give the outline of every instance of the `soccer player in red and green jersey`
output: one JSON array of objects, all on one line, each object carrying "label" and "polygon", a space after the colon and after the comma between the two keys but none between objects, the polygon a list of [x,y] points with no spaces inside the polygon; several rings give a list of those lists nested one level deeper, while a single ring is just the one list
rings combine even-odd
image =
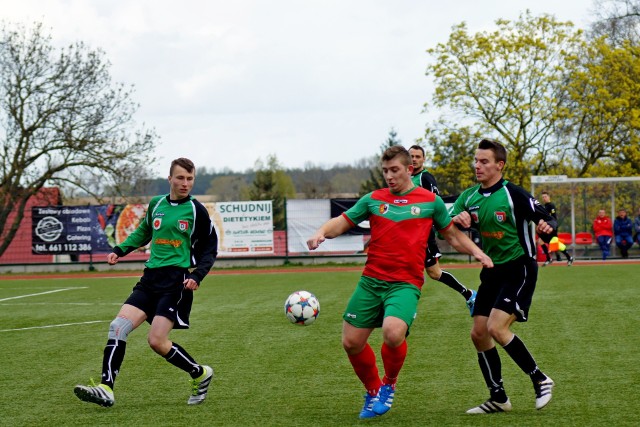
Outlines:
[{"label": "soccer player in red and green jersey", "polygon": [[455,202],[451,214],[455,223],[465,228],[473,227],[479,230],[483,248],[496,265],[491,269],[483,269],[480,275],[481,284],[478,289],[473,315],[472,340],[476,348],[480,367],[491,396],[486,402],[467,410],[471,414],[481,414],[510,411],[512,406],[503,386],[500,358],[495,343],[499,343],[507,353],[532,380],[536,397],[535,409],[542,409],[551,399],[554,382],[541,371],[525,345],[510,329],[513,322],[526,322],[536,284],[538,270],[535,240],[531,225],[532,222],[539,236],[550,236],[557,227],[556,221],[538,201],[522,188],[504,179],[502,173],[507,157],[506,148],[498,142],[484,139],[480,142],[475,154],[475,174],[479,184],[464,191]]},{"label": "soccer player in red and green jersey", "polygon": [[[473,256],[487,268],[493,267],[492,260],[452,223],[444,203],[440,197],[425,189],[414,185],[411,179],[413,168],[409,152],[402,146],[392,146],[384,152],[381,159],[382,170],[388,188],[373,191],[363,197],[349,210],[323,224],[307,242],[309,250],[314,250],[326,239],[335,238],[367,218],[370,222],[371,236],[365,268],[343,316],[342,343],[355,372],[367,390],[360,418],[369,418],[384,414],[390,409],[394,398],[396,382],[407,353],[406,335],[415,317],[424,279],[423,270],[429,236],[433,225],[456,250]],[[368,343],[369,336],[377,326],[382,328],[383,343],[381,353],[384,369],[384,377],[380,380],[374,351]]]}]

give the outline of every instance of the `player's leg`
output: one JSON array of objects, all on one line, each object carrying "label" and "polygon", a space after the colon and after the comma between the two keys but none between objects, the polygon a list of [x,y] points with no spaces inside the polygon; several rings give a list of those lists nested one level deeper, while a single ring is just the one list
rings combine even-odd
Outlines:
[{"label": "player's leg", "polygon": [[471,338],[477,353],[477,358],[480,369],[490,394],[489,399],[479,405],[468,410],[468,414],[481,414],[511,411],[511,404],[504,389],[501,368],[501,361],[495,343],[488,330],[488,322],[489,316],[499,295],[501,284],[498,279],[503,276],[502,266],[495,266],[490,269],[483,268],[480,275],[481,284],[478,289],[473,318],[474,322],[471,331]]},{"label": "player's leg", "polygon": [[381,384],[375,353],[368,343],[368,339],[374,328],[382,326],[382,292],[378,286],[385,282],[362,276],[348,303],[343,316],[342,344],[355,373],[366,389],[364,404],[360,413],[360,418],[369,418],[377,416],[372,409],[377,397]]},{"label": "player's leg", "polygon": [[552,261],[548,245],[544,242],[540,241],[541,244],[540,245],[542,249],[545,256],[545,261],[543,264],[543,266],[545,266],[549,265]]},{"label": "player's leg", "polygon": [[471,315],[473,314],[473,305],[475,301],[476,291],[466,288],[463,284],[458,281],[456,277],[447,271],[441,269],[438,261],[441,256],[433,231],[432,232],[429,239],[427,250],[427,254],[425,262],[425,268],[429,277],[434,280],[441,282],[462,295],[465,299],[467,307],[470,311]]},{"label": "player's leg", "polygon": [[369,418],[377,416],[373,411],[373,406],[376,401],[381,384],[375,353],[368,342],[368,338],[372,332],[374,328],[359,328],[345,321],[343,322],[342,341],[343,347],[355,373],[366,389],[364,405],[360,413],[360,418]]},{"label": "player's leg", "polygon": [[473,316],[474,322],[471,333],[471,337],[477,352],[478,363],[486,385],[490,394],[490,398],[482,404],[468,410],[467,413],[472,414],[481,414],[510,411],[512,407],[503,385],[503,381],[501,371],[501,361],[495,344],[488,330],[488,317],[484,315],[476,315]]},{"label": "player's leg", "polygon": [[510,263],[505,280],[510,284],[503,287],[497,302],[489,317],[487,327],[492,338],[502,346],[507,353],[514,361],[530,378],[533,384],[536,395],[536,409],[542,409],[551,399],[551,392],[554,385],[553,381],[540,370],[535,360],[521,339],[510,330],[511,326],[515,321],[526,322],[534,291],[537,278],[537,264],[527,259],[521,262],[517,260]]},{"label": "player's leg", "polygon": [[124,359],[128,334],[140,325],[146,318],[145,312],[132,305],[125,303],[116,317],[111,323],[108,334],[108,340],[103,352],[103,358],[101,380],[101,384],[88,386],[78,385],[74,388],[74,392],[79,399],[104,406],[112,406],[115,402],[113,390],[116,377],[120,370],[121,365]]},{"label": "player's leg", "polygon": [[178,279],[171,278],[167,280],[177,281],[181,284],[173,289],[175,290],[162,295],[158,301],[156,315],[153,319],[148,336],[148,341],[151,348],[168,362],[189,374],[192,379],[192,391],[187,403],[191,405],[201,403],[205,400],[214,372],[210,366],[200,364],[182,347],[177,343],[169,339],[169,334],[174,328],[185,329],[189,327],[189,319],[193,298],[193,291],[183,288],[182,283],[185,273],[177,272]]},{"label": "player's leg", "polygon": [[383,342],[381,352],[384,369],[384,375],[377,402],[373,405],[373,411],[380,416],[390,410],[394,400],[397,380],[406,358],[407,352],[407,345],[406,338],[409,329],[417,314],[417,308],[421,292],[416,286],[406,283],[396,283],[386,295],[384,301],[384,320],[382,326]]}]

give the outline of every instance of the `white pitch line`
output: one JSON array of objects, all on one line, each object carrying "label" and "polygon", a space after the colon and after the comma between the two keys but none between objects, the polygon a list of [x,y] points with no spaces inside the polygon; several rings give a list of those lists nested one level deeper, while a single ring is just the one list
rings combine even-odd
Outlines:
[{"label": "white pitch line", "polygon": [[35,329],[40,329],[60,327],[91,324],[96,323],[101,323],[110,322],[108,321],[102,321],[98,320],[100,321],[93,321],[74,323],[70,323],[53,325],[49,325],[29,327],[12,329],[6,329],[0,330],[0,332],[19,331]]},{"label": "white pitch line", "polygon": [[23,298],[42,295],[47,294],[65,291],[69,290],[80,289],[85,289],[88,287],[76,287],[74,288],[68,288],[60,289],[44,292],[32,294],[23,295],[12,297],[11,297],[0,299],[0,302],[10,300]]}]

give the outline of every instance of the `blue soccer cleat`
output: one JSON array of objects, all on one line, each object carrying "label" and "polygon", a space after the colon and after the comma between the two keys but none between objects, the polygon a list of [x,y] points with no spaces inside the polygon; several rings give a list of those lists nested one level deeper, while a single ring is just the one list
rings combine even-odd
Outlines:
[{"label": "blue soccer cleat", "polygon": [[471,316],[473,316],[474,307],[477,294],[477,291],[473,290],[471,290],[472,294],[466,302],[466,305],[469,310]]},{"label": "blue soccer cleat", "polygon": [[395,391],[394,386],[386,384],[381,387],[377,397],[377,401],[373,404],[373,412],[378,415],[382,415],[389,411],[393,403]]},{"label": "blue soccer cleat", "polygon": [[365,393],[365,399],[364,404],[359,416],[360,419],[372,418],[378,415],[372,410],[373,406],[377,400],[377,395],[370,395],[369,393]]}]

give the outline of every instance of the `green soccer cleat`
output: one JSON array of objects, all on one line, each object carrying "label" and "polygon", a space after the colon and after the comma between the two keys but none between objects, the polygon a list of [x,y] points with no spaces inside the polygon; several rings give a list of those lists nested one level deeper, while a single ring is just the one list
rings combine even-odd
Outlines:
[{"label": "green soccer cleat", "polygon": [[199,377],[191,380],[192,388],[192,392],[189,398],[187,403],[190,405],[194,405],[202,403],[205,399],[207,394],[208,388],[211,382],[214,372],[212,368],[203,364],[203,374]]},{"label": "green soccer cleat", "polygon": [[83,401],[97,404],[104,407],[109,407],[113,406],[115,402],[113,390],[108,385],[102,384],[90,386],[76,385],[74,389],[74,393],[79,399]]}]

